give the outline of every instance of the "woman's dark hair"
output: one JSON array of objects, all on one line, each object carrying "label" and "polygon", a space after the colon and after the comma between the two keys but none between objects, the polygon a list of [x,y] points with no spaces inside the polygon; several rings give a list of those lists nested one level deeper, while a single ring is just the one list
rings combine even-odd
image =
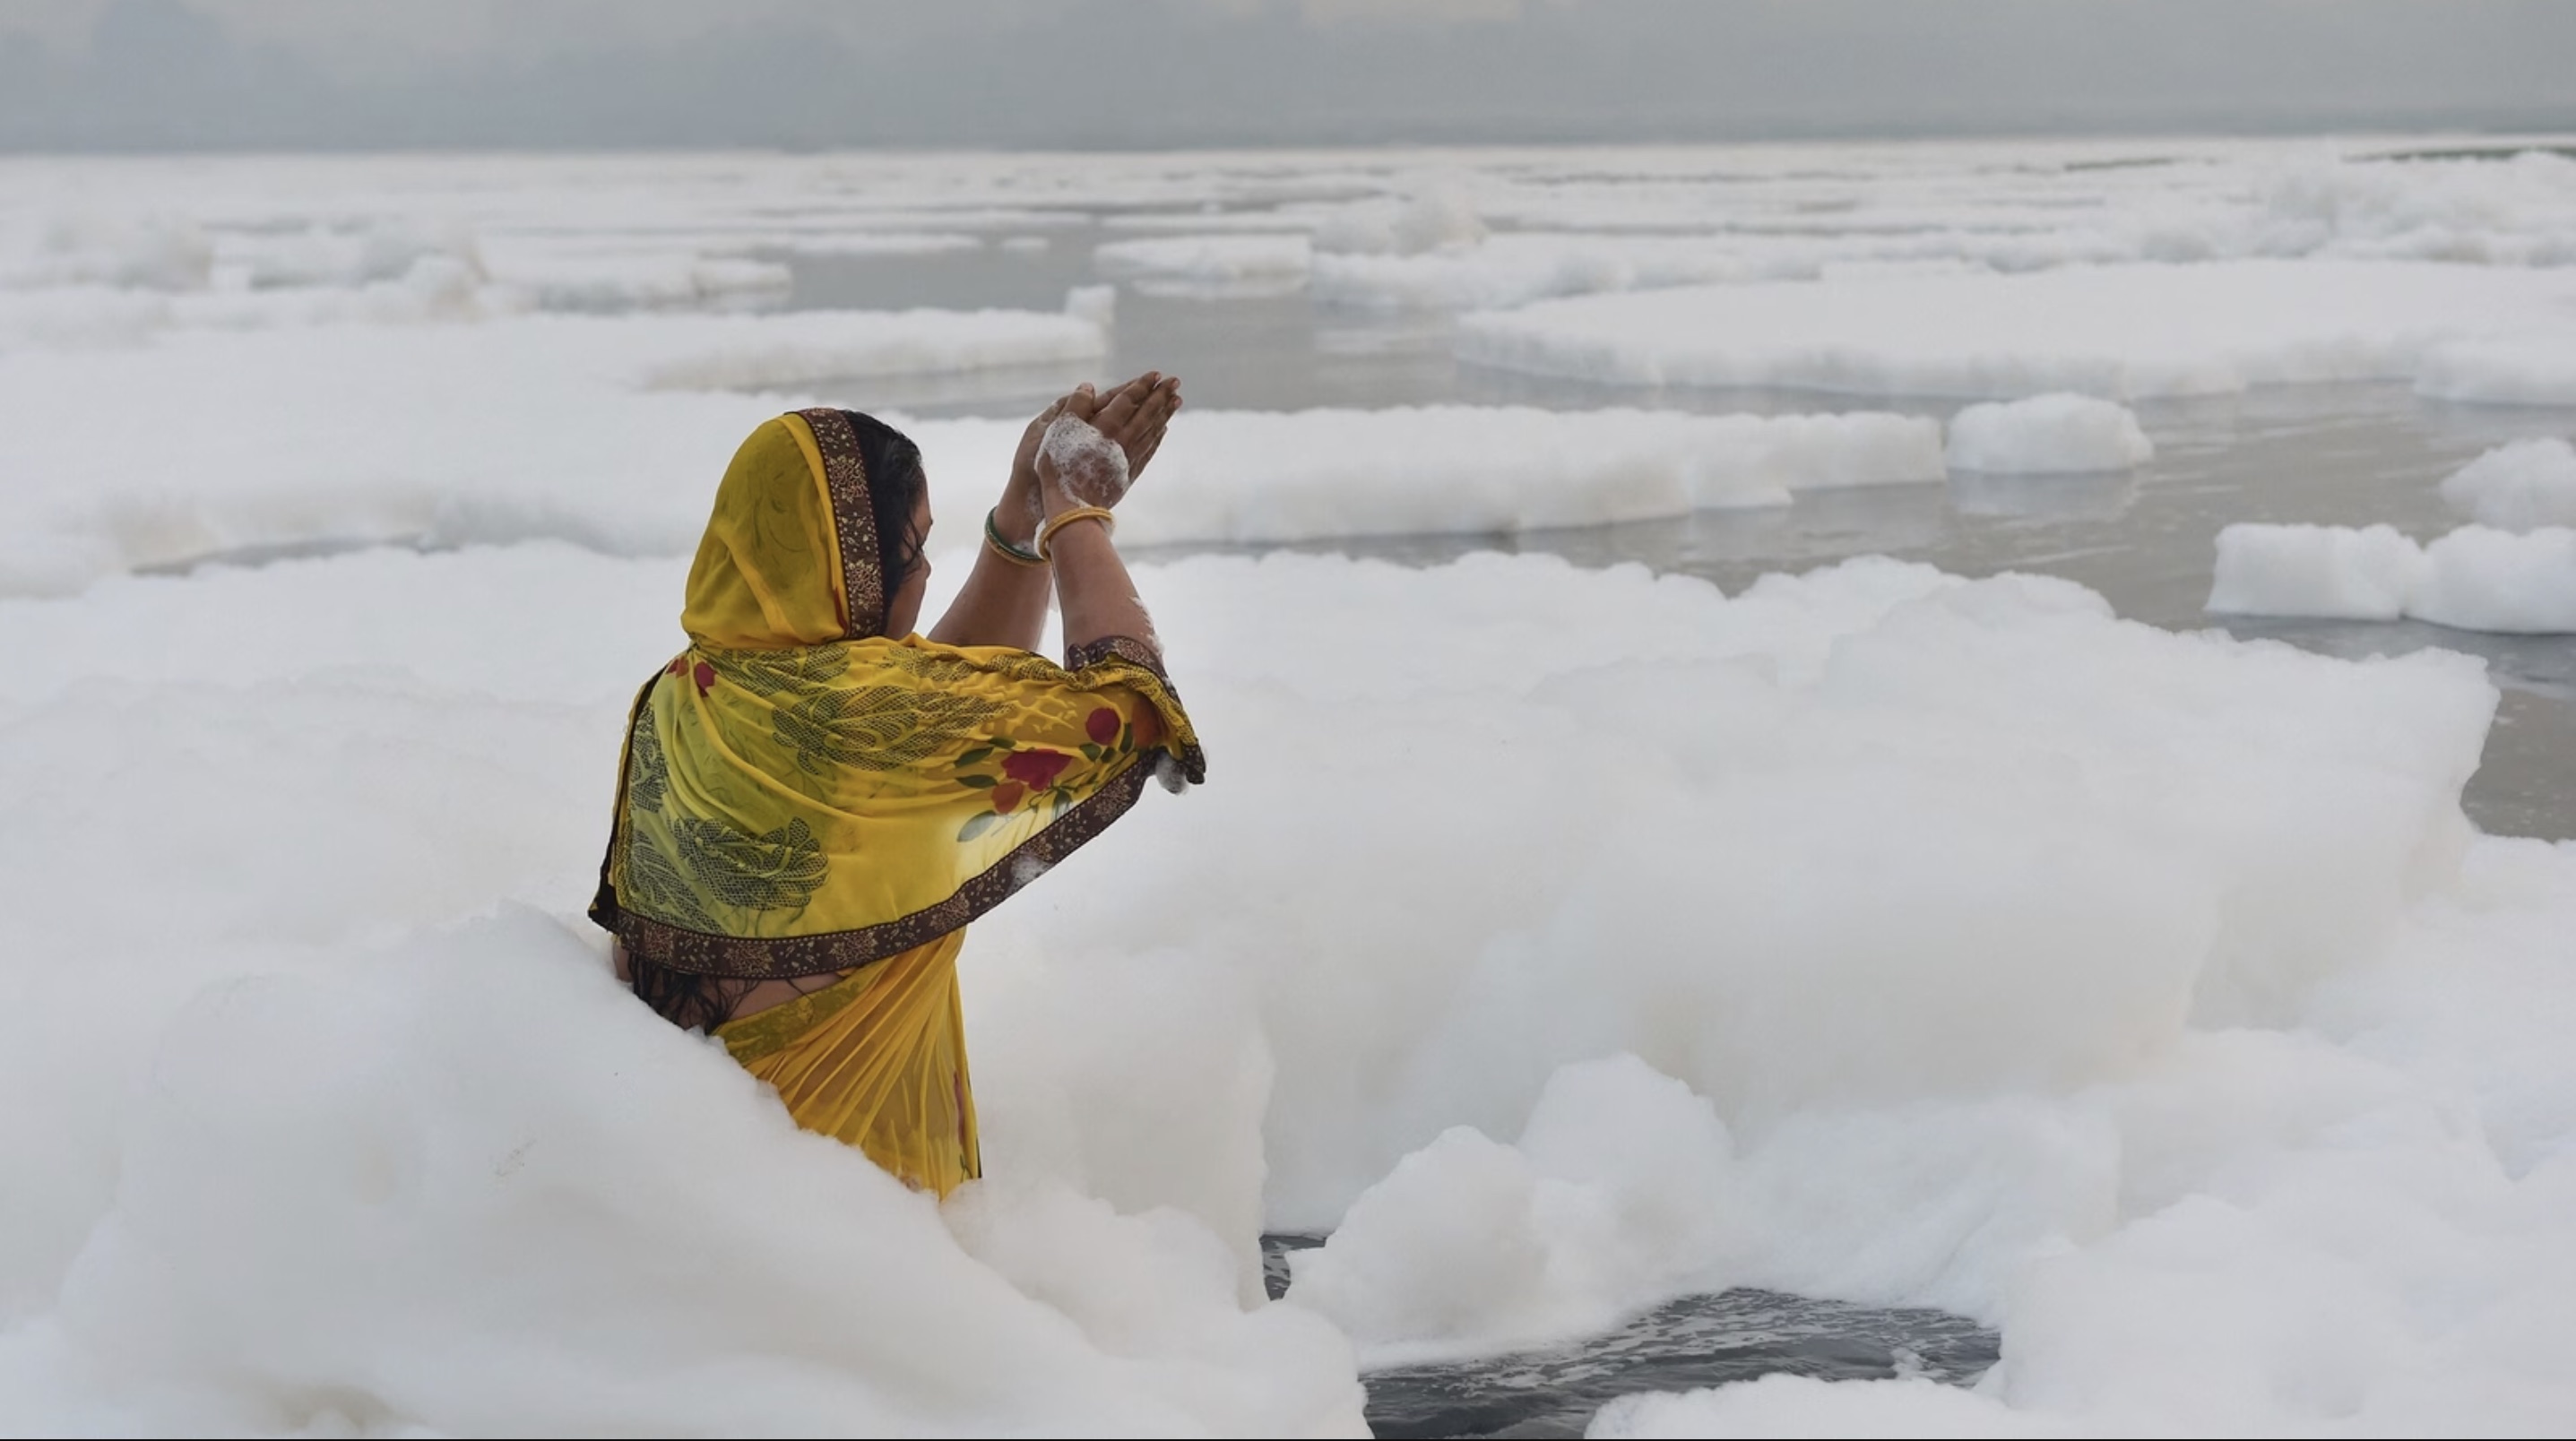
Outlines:
[{"label": "woman's dark hair", "polygon": [[927,486],[918,447],[903,433],[865,413],[845,412],[853,423],[864,459],[885,587],[889,597],[904,584],[920,561],[925,537],[914,529],[916,506]]}]

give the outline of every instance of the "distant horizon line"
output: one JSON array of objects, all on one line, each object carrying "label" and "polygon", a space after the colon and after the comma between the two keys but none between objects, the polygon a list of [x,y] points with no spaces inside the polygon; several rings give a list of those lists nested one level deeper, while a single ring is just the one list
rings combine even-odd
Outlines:
[{"label": "distant horizon line", "polygon": [[1522,150],[1673,149],[1845,144],[1924,144],[1998,142],[2191,142],[2311,139],[2322,141],[2457,141],[2499,151],[2576,145],[2576,114],[2553,124],[2403,121],[2389,118],[2333,124],[2260,126],[2169,126],[2062,128],[2005,126],[1895,131],[1863,128],[1739,134],[1522,138],[1460,137],[1222,139],[1185,144],[1104,140],[1068,143],[899,141],[895,142],[691,141],[686,140],[549,142],[429,140],[173,146],[146,144],[29,145],[0,140],[0,158],[181,158],[391,155],[502,155],[753,154],[791,156],[842,154],[972,155],[1047,154],[1139,155],[1394,150]]}]

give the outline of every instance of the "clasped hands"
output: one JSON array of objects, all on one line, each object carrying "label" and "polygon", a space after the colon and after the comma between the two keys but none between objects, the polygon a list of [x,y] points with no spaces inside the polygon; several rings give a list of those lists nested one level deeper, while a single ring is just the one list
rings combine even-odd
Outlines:
[{"label": "clasped hands", "polygon": [[[1001,533],[1016,544],[1026,545],[1046,518],[1085,506],[1114,507],[1160,446],[1170,420],[1180,406],[1179,378],[1151,371],[1101,393],[1086,384],[1052,403],[1029,423],[1018,446],[1006,490],[993,518]],[[1061,469],[1043,442],[1051,425],[1068,415],[1089,425],[1125,456],[1125,476],[1093,472],[1115,470],[1115,465],[1090,467],[1078,460]]]}]

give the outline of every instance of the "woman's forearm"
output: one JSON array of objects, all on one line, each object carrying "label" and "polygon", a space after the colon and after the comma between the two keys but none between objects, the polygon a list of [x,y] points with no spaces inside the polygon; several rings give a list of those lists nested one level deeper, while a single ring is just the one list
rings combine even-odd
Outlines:
[{"label": "woman's forearm", "polygon": [[1048,537],[1067,650],[1107,637],[1121,636],[1137,640],[1159,652],[1159,639],[1105,524],[1083,521],[1065,526]]},{"label": "woman's forearm", "polygon": [[[934,642],[963,646],[1001,646],[1034,650],[1043,631],[1052,579],[1048,567],[1023,565],[1004,558],[987,545],[978,547],[973,568],[965,584],[928,636]],[[1005,538],[1026,546],[1025,538],[1010,536],[1006,528]]]}]

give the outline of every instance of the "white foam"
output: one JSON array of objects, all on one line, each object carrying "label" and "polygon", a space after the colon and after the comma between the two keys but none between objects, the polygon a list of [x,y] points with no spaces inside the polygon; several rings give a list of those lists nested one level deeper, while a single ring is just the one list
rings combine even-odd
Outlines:
[{"label": "white foam", "polygon": [[[1,1155],[14,1223],[0,1243],[0,1383],[31,1422],[94,1428],[801,1426],[994,1429],[1077,1415],[1123,1429],[1355,1427],[1348,1355],[1313,1318],[1341,1317],[1381,1355],[1559,1331],[1687,1285],[1738,1283],[1964,1310],[2004,1327],[2007,1363],[1980,1405],[2107,1426],[2497,1423],[2566,1406],[2560,1348],[2576,1097],[2557,1019],[2575,1012],[2576,851],[2471,838],[2456,805],[2495,699],[2474,662],[2438,652],[2364,665],[2120,623],[2075,586],[1864,561],[1722,597],[1701,582],[1487,555],[1431,571],[1292,555],[1139,568],[1220,780],[1181,803],[1157,799],[974,930],[965,971],[993,1189],[937,1218],[834,1144],[796,1135],[727,1060],[636,1009],[607,978],[597,945],[525,911],[439,933],[506,900],[571,918],[592,877],[628,689],[671,651],[682,560],[618,561],[555,546],[343,558],[103,584],[77,600],[0,602],[19,647],[0,712],[0,905],[11,955],[84,955],[25,974]],[[1349,1215],[1302,1305],[1242,1310],[1252,1225],[1326,1227]],[[1958,1397],[1796,1390],[1764,1406],[1960,1408]]]},{"label": "white foam", "polygon": [[1106,332],[1115,325],[1117,289],[1114,285],[1088,285],[1068,288],[1064,309],[1067,314],[1094,324]]},{"label": "white foam", "polygon": [[2226,526],[2218,537],[2215,576],[2206,609],[2217,613],[2308,616],[2363,620],[2393,620],[2402,617],[2422,585],[2423,555],[2421,546],[2390,526],[2351,527],[2241,523]]},{"label": "white foam", "polygon": [[1317,223],[1314,239],[1318,248],[1337,252],[1407,255],[1461,251],[1487,240],[1488,232],[1471,179],[1455,172],[1411,177],[1402,183],[1403,194],[1337,207]]},{"label": "white foam", "polygon": [[[1889,415],[1714,417],[1630,411],[1552,412],[1526,408],[1427,407],[1282,413],[1185,411],[1140,484],[1151,499],[1121,518],[1121,539],[1138,544],[1180,541],[1284,542],[1347,535],[1493,533],[1677,516],[1697,509],[1787,504],[1798,492],[1839,486],[1935,482],[1943,478],[1937,422]],[[1010,427],[930,422],[917,428],[928,455],[1007,455]],[[969,473],[991,473],[992,459],[968,465]]]},{"label": "white foam", "polygon": [[1113,241],[1094,247],[1094,266],[1101,276],[1137,282],[1150,293],[1198,294],[1211,296],[1285,292],[1303,286],[1309,267],[1312,245],[1304,234],[1210,234]]},{"label": "white foam", "polygon": [[2132,411],[2113,402],[2058,392],[2010,402],[1990,402],[1968,407],[1955,414],[1948,427],[1947,464],[1954,470],[1999,474],[2036,474],[2126,471],[2153,457],[2153,447]]},{"label": "white foam", "polygon": [[2539,634],[2576,632],[2576,530],[2553,526],[2515,533],[2472,524],[2422,546],[2385,524],[2362,528],[2304,525],[2236,524],[2220,532],[2216,573],[2206,609],[2219,613],[2381,620],[2409,617],[2469,630]]},{"label": "white foam", "polygon": [[2513,442],[2491,449],[2444,480],[2440,489],[2444,500],[2485,527],[2525,532],[2543,526],[2576,526],[2576,448],[2565,439],[2547,438]]},{"label": "white foam", "polygon": [[2416,373],[2416,392],[2432,398],[2477,403],[2576,408],[2576,347],[2563,326],[2542,334],[2508,334],[2450,341],[2434,347]]},{"label": "white foam", "polygon": [[1125,451],[1080,417],[1069,413],[1057,416],[1041,437],[1040,456],[1063,484],[1083,505],[1115,506],[1125,495],[1131,479]]},{"label": "white foam", "polygon": [[[461,324],[169,333],[148,344],[0,355],[0,594],[71,590],[107,573],[263,547],[386,541],[432,544],[560,537],[620,555],[689,554],[704,524],[707,488],[742,435],[825,379],[983,366],[1031,370],[1066,386],[1097,362],[1105,336],[1092,320],[1033,312],[812,312],[766,317],[531,315]],[[1278,541],[1348,534],[1496,531],[1676,515],[1703,506],[1778,504],[1811,487],[1940,479],[1938,425],[1894,416],[1716,417],[1447,407],[1418,410],[1184,414],[1146,481],[1156,500],[1122,521],[1125,541]],[[936,550],[970,545],[1007,472],[1022,423],[998,420],[903,421],[923,447],[934,483]],[[126,425],[136,396],[154,396],[152,425]],[[711,391],[713,385],[780,389],[768,395]]]},{"label": "white foam", "polygon": [[691,353],[642,367],[641,382],[654,389],[731,389],[790,390],[832,380],[969,371],[983,368],[1088,364],[1104,358],[1107,346],[1099,326],[1082,317],[1002,310],[956,311],[915,310],[899,312],[806,312],[730,322],[702,321],[706,340]]},{"label": "white foam", "polygon": [[1476,1349],[1517,1342],[1541,1342],[1614,1325],[1640,1296],[1670,1291],[1719,1257],[1735,1221],[1724,1210],[1733,1150],[1727,1128],[1703,1098],[1629,1054],[1561,1068],[1536,1101],[1517,1145],[1501,1146],[1468,1127],[1446,1131],[1356,1200],[1324,1247],[1292,1256],[1296,1301],[1337,1321],[1374,1365],[1428,1359],[1471,1337]]},{"label": "white foam", "polygon": [[2237,261],[2205,264],[2078,267],[2013,275],[1903,275],[1814,282],[1707,286],[1559,300],[1462,319],[1457,352],[1472,363],[1613,384],[1794,387],[1846,393],[2016,397],[2063,390],[2114,399],[2231,393],[2254,385],[2413,378],[2435,346],[2528,327],[2535,311],[2576,316],[2576,276],[2564,271],[2345,261]]},{"label": "white foam", "polygon": [[[675,649],[677,592],[715,474],[748,426],[803,397],[642,388],[653,368],[793,345],[873,354],[856,337],[693,316],[544,317],[526,280],[573,256],[636,255],[633,294],[767,234],[1028,232],[1080,220],[1048,205],[1165,209],[1182,232],[1331,233],[1338,259],[1419,259],[1398,280],[1514,304],[1484,260],[1558,284],[1804,275],[1854,307],[1801,359],[1790,335],[1685,334],[1778,376],[2047,378],[2082,363],[2145,388],[2371,374],[2546,399],[2558,287],[2573,168],[2561,158],[2386,165],[2257,142],[1786,148],[1479,157],[668,156],[0,161],[0,574],[83,594],[0,605],[15,647],[0,704],[0,940],[20,1014],[0,1117],[0,1393],[27,1430],[1358,1430],[1344,1320],[1382,1357],[1562,1332],[1689,1285],[1753,1284],[1875,1303],[1947,1305],[2003,1327],[2006,1362],[1978,1391],[1778,1379],[1607,1415],[1603,1430],[2544,1431],[2564,1428],[2576,1289],[2576,850],[2472,836],[2456,805],[2495,699],[2473,662],[2437,653],[2361,665],[2121,624],[2074,586],[1865,561],[1723,597],[1699,582],[1488,555],[1428,572],[1294,555],[1138,567],[1219,781],[1179,804],[1160,798],[974,930],[964,971],[993,1185],[935,1214],[834,1144],[794,1133],[727,1060],[633,1007],[582,924],[630,688]],[[1930,422],[1589,419],[1466,411],[1186,418],[1127,512],[1122,539],[1541,525],[1785,497],[1807,484],[1939,475]],[[2527,623],[2572,569],[2564,533],[2466,530],[2407,556],[2334,540],[2293,593],[2396,594],[2398,611]],[[232,290],[275,237],[455,219],[473,244],[415,252],[398,274]],[[999,420],[926,422],[946,589],[1020,430]],[[150,578],[117,571],[220,549],[380,536],[470,544]],[[1331,1227],[1301,1305],[1246,1308],[1255,1226]],[[2064,271],[2067,317],[1934,305],[2038,266],[2195,261],[2167,290],[2143,268]],[[921,353],[966,356],[1001,333],[960,331]],[[54,212],[97,216],[48,250]]]},{"label": "white foam", "polygon": [[[105,573],[253,547],[394,540],[433,544],[552,536],[626,554],[684,554],[704,524],[708,485],[744,433],[805,396],[716,392],[704,386],[800,387],[827,379],[990,367],[1049,368],[1067,384],[1102,355],[1103,332],[1080,318],[1031,312],[810,312],[772,318],[653,315],[583,318],[538,315],[461,324],[167,333],[147,345],[0,354],[0,592],[75,588]],[[138,395],[152,397],[152,424],[132,425]],[[998,491],[1008,447],[985,473]],[[963,505],[969,485],[964,476],[944,494]]]}]

